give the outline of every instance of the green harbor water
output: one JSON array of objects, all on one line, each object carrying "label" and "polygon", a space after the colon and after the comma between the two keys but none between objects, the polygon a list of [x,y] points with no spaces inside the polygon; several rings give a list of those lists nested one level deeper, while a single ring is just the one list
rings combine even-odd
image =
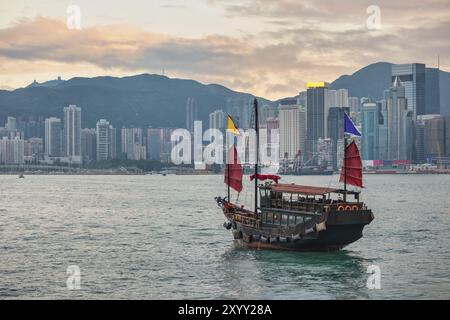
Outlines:
[{"label": "green harbor water", "polygon": [[[125,176],[42,176],[19,179],[15,176],[1,176],[0,191],[2,202],[0,210],[0,299],[11,299],[229,299],[450,299],[450,175],[366,175],[362,199],[373,209],[376,218],[364,231],[364,237],[338,253],[302,253],[240,249],[233,242],[231,233],[223,228],[224,217],[214,201],[214,196],[226,194],[222,176],[177,176],[173,175]],[[282,181],[323,186],[337,186],[338,176],[328,177],[283,177]],[[71,265],[79,266],[81,273],[81,289],[72,291],[67,288],[67,268]],[[368,278],[367,267],[377,264],[381,271],[381,288],[370,290],[365,286]],[[251,204],[253,197],[249,181],[241,197],[241,202]]]}]

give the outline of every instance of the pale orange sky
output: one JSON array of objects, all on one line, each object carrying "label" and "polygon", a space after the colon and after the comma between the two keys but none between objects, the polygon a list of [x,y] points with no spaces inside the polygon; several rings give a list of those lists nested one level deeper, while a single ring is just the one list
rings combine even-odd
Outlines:
[{"label": "pale orange sky", "polygon": [[[402,0],[398,1],[330,0],[303,1],[295,0],[201,0],[187,1],[173,0],[85,1],[45,0],[20,0],[12,1],[0,0],[0,87],[22,87],[34,81],[45,81],[61,76],[66,79],[76,76],[91,76],[106,75],[121,76],[140,73],[161,73],[162,68],[169,77],[191,78],[204,83],[218,83],[234,89],[273,99],[294,95],[304,89],[305,82],[319,80],[332,81],[342,74],[350,74],[370,63],[385,61],[396,63],[422,62],[434,67],[440,54],[442,70],[450,70],[450,0]],[[67,7],[76,4],[80,9],[81,30],[68,29],[67,24]],[[368,8],[375,1],[380,9],[380,28],[372,31],[366,23],[372,12],[367,13]]]}]

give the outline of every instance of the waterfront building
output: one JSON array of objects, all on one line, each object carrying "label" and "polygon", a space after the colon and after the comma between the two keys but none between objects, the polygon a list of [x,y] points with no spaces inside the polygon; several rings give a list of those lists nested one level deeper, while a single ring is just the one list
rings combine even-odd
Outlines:
[{"label": "waterfront building", "polygon": [[96,133],[97,131],[96,142],[97,146],[96,155],[97,161],[107,160],[112,159],[112,154],[113,142],[116,138],[112,136],[112,127],[108,121],[104,119],[100,119],[96,125]]},{"label": "waterfront building", "polygon": [[425,105],[426,101],[426,77],[425,64],[415,63],[410,64],[400,64],[392,66],[392,83],[397,78],[400,80],[404,88],[405,93],[405,97],[407,101],[407,107],[413,111],[413,119],[415,120],[417,115],[421,115],[426,114],[426,109]]},{"label": "waterfront building", "polygon": [[44,141],[42,138],[34,137],[27,140],[24,140],[24,157],[30,159],[31,162],[36,162],[44,159]]},{"label": "waterfront building", "polygon": [[348,112],[350,108],[333,107],[329,109],[328,121],[327,126],[328,137],[331,141],[332,145],[332,156],[330,164],[334,169],[338,169],[338,142],[344,138],[344,112]]},{"label": "waterfront building", "polygon": [[7,119],[6,127],[9,132],[15,132],[17,129],[17,121],[15,117],[8,116]]},{"label": "waterfront building", "polygon": [[144,142],[143,130],[140,128],[127,128],[123,127],[121,133],[122,154],[127,158],[125,159],[134,160],[141,160],[146,159],[147,154],[146,149]]},{"label": "waterfront building", "polygon": [[45,136],[44,144],[45,152],[45,156],[51,158],[58,157],[62,157],[62,130],[61,119],[53,117],[45,119],[45,133],[44,138]]},{"label": "waterfront building", "polygon": [[188,97],[186,101],[186,129],[191,132],[193,132],[194,128],[194,121],[198,120],[198,108],[197,103],[195,99],[191,97]]},{"label": "waterfront building", "polygon": [[217,129],[221,131],[224,131],[226,127],[226,120],[227,118],[225,113],[221,110],[216,110],[209,115],[209,128],[212,129]]},{"label": "waterfront building", "polygon": [[[328,112],[329,106],[325,102],[328,89],[328,83],[324,82],[307,83],[307,117],[306,126],[307,130],[306,139],[306,153],[303,159],[308,160],[313,159],[311,164],[317,164],[316,158],[317,152],[317,142],[319,138],[325,138],[327,135],[327,117],[329,116],[324,113]],[[281,128],[281,121],[280,126]]]},{"label": "waterfront building", "polygon": [[387,109],[388,149],[388,160],[412,160],[413,144],[413,122],[414,114],[412,109],[407,107],[407,100],[405,96],[405,88],[403,87],[399,77],[396,77],[394,81],[393,85],[390,89],[385,91],[385,97]]},{"label": "waterfront building", "polygon": [[66,157],[68,162],[78,163],[82,163],[81,150],[81,108],[74,105],[70,105],[64,108],[64,132],[63,137],[64,157]]},{"label": "waterfront building", "polygon": [[360,111],[360,101],[358,97],[349,97],[348,100],[348,104],[351,113],[359,113]]},{"label": "waterfront building", "polygon": [[[272,118],[274,118],[276,115],[275,109],[271,106],[267,105],[263,105],[265,106],[262,106],[259,114],[259,119],[260,125],[264,125],[267,123],[267,119]],[[298,101],[297,99],[297,103],[298,105]]]},{"label": "waterfront building", "polygon": [[0,164],[24,164],[24,145],[25,147],[24,140],[18,138],[10,139],[4,136],[0,141]]},{"label": "waterfront building", "polygon": [[379,113],[378,117],[379,122],[378,131],[379,134],[378,139],[378,159],[375,160],[388,160],[388,133],[387,112],[387,108],[386,99],[381,100],[377,102]]},{"label": "waterfront building", "polygon": [[440,72],[438,68],[426,68],[425,73],[426,82],[425,101],[425,114],[441,114],[440,101]]},{"label": "waterfront building", "polygon": [[297,104],[297,99],[288,100],[286,99],[281,101],[279,107],[279,141],[280,145],[279,150],[281,159],[294,160],[299,152],[303,155],[306,141],[306,108]]},{"label": "waterfront building", "polygon": [[94,129],[84,128],[86,129],[82,129],[81,138],[82,151],[83,159],[83,163],[89,163],[96,160],[97,158],[97,151],[96,130]]},{"label": "waterfront building", "polygon": [[374,160],[379,159],[379,152],[378,154],[379,146],[379,108],[377,104],[378,103],[369,102],[362,104],[362,160]]},{"label": "waterfront building", "polygon": [[317,144],[318,152],[317,157],[318,165],[324,168],[329,168],[332,166],[333,156],[332,158],[333,150],[333,145],[331,139],[327,138],[323,139],[319,137]]}]

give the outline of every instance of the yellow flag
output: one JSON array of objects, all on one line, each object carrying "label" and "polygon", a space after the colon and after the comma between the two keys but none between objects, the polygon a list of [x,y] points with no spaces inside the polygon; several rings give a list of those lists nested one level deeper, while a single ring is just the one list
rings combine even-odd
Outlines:
[{"label": "yellow flag", "polygon": [[234,122],[230,115],[228,115],[227,127],[227,131],[235,135],[240,136],[240,132]]}]

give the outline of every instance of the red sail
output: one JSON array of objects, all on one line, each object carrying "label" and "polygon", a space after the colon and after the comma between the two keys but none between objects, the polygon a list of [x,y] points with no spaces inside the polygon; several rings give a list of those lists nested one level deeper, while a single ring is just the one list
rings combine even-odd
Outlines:
[{"label": "red sail", "polygon": [[224,182],[230,186],[230,187],[238,192],[241,192],[243,188],[242,181],[243,173],[243,169],[238,157],[237,150],[234,145],[229,152],[229,163],[225,169],[225,173]]},{"label": "red sail", "polygon": [[[347,168],[346,170],[347,176],[346,183],[352,185],[363,188],[362,173],[362,163],[359,151],[357,146],[354,141],[346,147],[346,164]],[[345,182],[345,168],[346,167],[342,166],[340,180],[340,182]]]}]

